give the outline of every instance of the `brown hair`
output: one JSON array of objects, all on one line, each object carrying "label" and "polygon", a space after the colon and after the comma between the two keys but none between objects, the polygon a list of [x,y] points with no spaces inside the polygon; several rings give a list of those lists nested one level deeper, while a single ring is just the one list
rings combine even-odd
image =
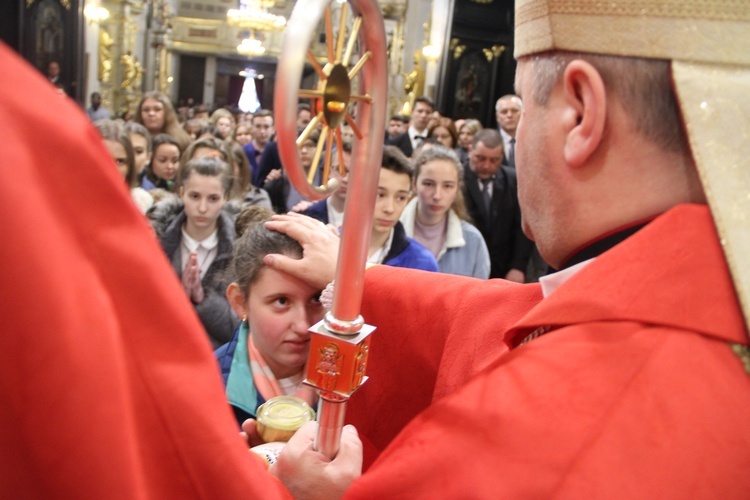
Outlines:
[{"label": "brown hair", "polygon": [[264,257],[269,254],[281,254],[298,259],[302,257],[303,250],[299,242],[282,233],[265,228],[264,222],[270,218],[259,214],[258,218],[253,218],[239,238],[235,241],[233,258],[230,270],[232,279],[238,286],[242,293],[244,298],[248,297],[250,287],[258,278],[260,272],[265,265],[263,261]]},{"label": "brown hair", "polygon": [[415,183],[418,181],[421,169],[425,164],[434,161],[445,161],[453,165],[456,170],[458,182],[456,196],[450,208],[462,219],[471,223],[471,218],[466,208],[463,194],[464,174],[464,170],[456,152],[441,145],[436,145],[424,150],[415,160]]},{"label": "brown hair", "polygon": [[127,163],[127,170],[125,178],[126,185],[130,188],[135,187],[136,183],[135,160],[134,152],[130,138],[130,135],[119,122],[112,120],[104,119],[94,122],[95,126],[104,140],[116,142],[122,145],[126,153]]},{"label": "brown hair", "polygon": [[176,113],[169,98],[163,93],[158,91],[153,91],[145,93],[138,106],[137,112],[134,118],[137,123],[143,124],[141,110],[144,102],[148,99],[152,99],[161,103],[164,107],[165,119],[164,124],[160,132],[169,134],[175,139],[180,146],[180,150],[184,150],[190,143],[190,138],[183,128],[180,124]]}]

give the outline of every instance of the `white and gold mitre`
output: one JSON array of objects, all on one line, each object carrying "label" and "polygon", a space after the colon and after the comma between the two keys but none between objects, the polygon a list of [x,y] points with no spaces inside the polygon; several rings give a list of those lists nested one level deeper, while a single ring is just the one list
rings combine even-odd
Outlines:
[{"label": "white and gold mitre", "polygon": [[673,80],[694,159],[700,175],[746,320],[750,326],[750,0],[516,0],[515,37],[515,57],[519,58],[547,51],[556,50],[671,60]]}]

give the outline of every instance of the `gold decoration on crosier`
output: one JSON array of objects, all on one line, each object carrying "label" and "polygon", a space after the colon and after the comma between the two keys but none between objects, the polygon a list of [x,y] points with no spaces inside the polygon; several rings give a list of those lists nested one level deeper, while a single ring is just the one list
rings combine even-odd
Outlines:
[{"label": "gold decoration on crosier", "polygon": [[730,343],[730,346],[734,354],[739,357],[745,371],[750,376],[750,347],[745,345],[734,343]]}]

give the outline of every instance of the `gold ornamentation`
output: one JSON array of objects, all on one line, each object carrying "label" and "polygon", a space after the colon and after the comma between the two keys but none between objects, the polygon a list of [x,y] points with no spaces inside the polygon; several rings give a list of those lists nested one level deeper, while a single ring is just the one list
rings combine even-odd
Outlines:
[{"label": "gold ornamentation", "polygon": [[495,58],[499,57],[505,50],[505,46],[501,45],[494,45],[490,48],[483,48],[482,50],[489,63]]},{"label": "gold ornamentation", "polygon": [[[67,10],[70,10],[71,7],[70,0],[60,0],[61,5]],[[26,0],[26,7],[27,9],[31,7],[34,4],[35,0]]]},{"label": "gold ornamentation", "polygon": [[453,53],[453,59],[459,59],[467,48],[466,45],[460,44],[458,38],[452,38],[450,44],[450,49]]},{"label": "gold ornamentation", "polygon": [[109,83],[111,78],[112,63],[111,58],[111,48],[114,43],[114,41],[105,29],[101,28],[100,27],[99,34],[98,65],[98,79],[103,83]]},{"label": "gold ornamentation", "polygon": [[130,52],[120,55],[120,62],[122,69],[122,80],[120,86],[121,89],[126,90],[133,90],[134,85],[137,74],[135,59]]}]

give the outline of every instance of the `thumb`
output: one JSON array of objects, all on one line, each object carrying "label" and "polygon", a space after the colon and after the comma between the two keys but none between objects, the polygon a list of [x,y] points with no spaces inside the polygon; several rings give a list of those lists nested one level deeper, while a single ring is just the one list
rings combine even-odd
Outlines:
[{"label": "thumb", "polygon": [[359,475],[361,472],[363,457],[363,446],[356,429],[353,425],[347,425],[342,428],[340,447],[338,452],[334,460],[340,460],[346,463],[351,474]]}]

